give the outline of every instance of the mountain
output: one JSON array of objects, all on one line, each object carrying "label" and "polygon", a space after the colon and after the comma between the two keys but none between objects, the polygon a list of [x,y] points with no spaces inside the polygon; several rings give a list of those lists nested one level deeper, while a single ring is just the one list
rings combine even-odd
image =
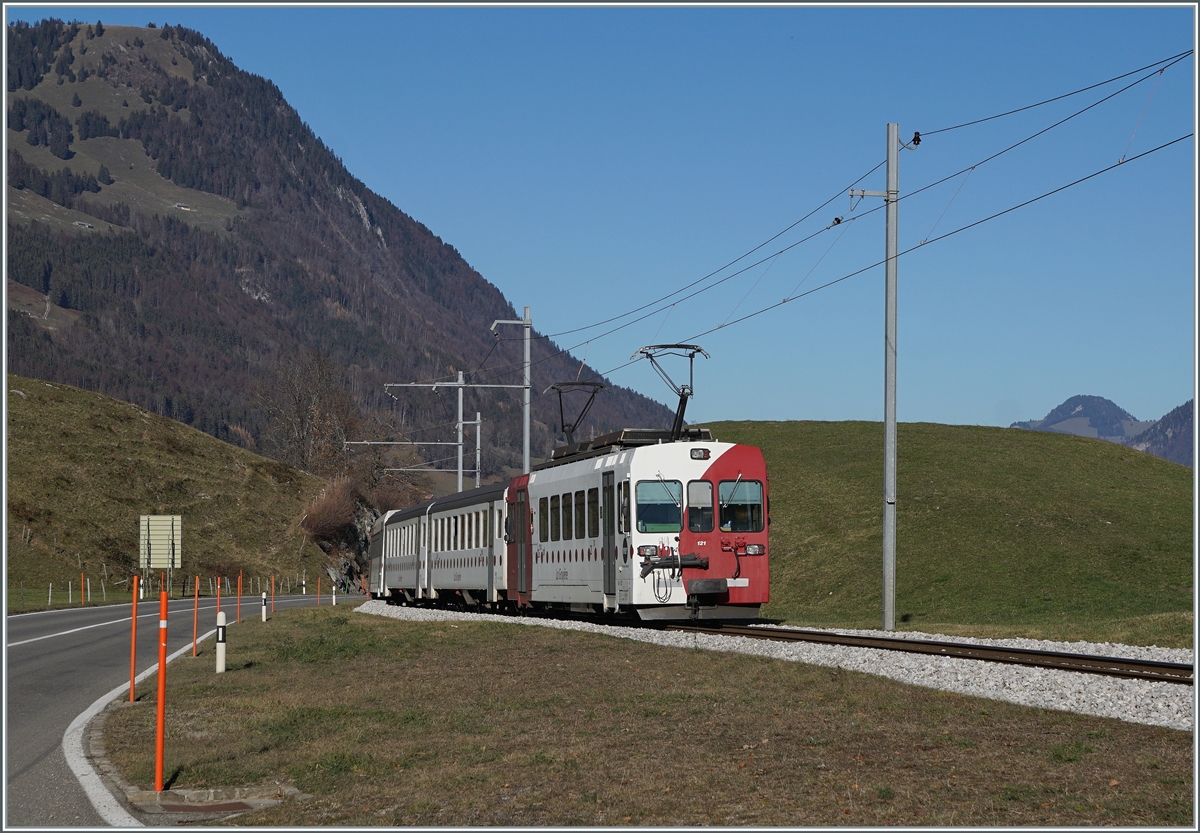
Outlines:
[{"label": "mountain", "polygon": [[1194,400],[1190,400],[1171,411],[1128,443],[1131,447],[1186,466],[1192,466],[1194,461],[1193,436],[1193,422]]},{"label": "mountain", "polygon": [[1140,421],[1111,401],[1102,397],[1079,395],[1070,398],[1055,408],[1044,419],[1013,423],[1009,428],[1054,432],[1101,439],[1132,447],[1184,465],[1192,466],[1192,400],[1178,407],[1158,421]]},{"label": "mountain", "polygon": [[1128,440],[1154,423],[1139,421],[1126,411],[1107,399],[1101,397],[1079,395],[1070,398],[1055,408],[1042,420],[1015,423],[1009,427],[1055,432],[1104,439],[1124,444]]},{"label": "mountain", "polygon": [[[342,399],[322,425],[336,425],[329,466],[341,466],[341,439],[380,440],[437,425],[417,438],[449,440],[455,419],[454,395],[413,389],[391,397],[382,385],[454,378],[460,370],[481,383],[520,383],[522,347],[518,326],[499,327],[499,340],[488,329],[497,320],[521,317],[499,289],[476,272],[456,249],[352,176],[271,82],[238,68],[201,34],[183,27],[115,27],[49,21],[8,26],[7,183],[8,371],[100,392],[294,464],[313,459],[295,450],[299,430],[280,413],[290,394]],[[537,396],[552,383],[600,375],[534,331],[532,455],[544,457],[561,435],[557,399]],[[486,470],[519,464],[521,454],[521,391],[508,389],[466,389],[463,414],[482,412]],[[616,384],[599,396],[579,434],[598,433],[625,426],[668,427],[671,409]],[[301,389],[307,370],[320,364],[332,393]],[[292,396],[293,414],[308,420],[312,408]]]}]

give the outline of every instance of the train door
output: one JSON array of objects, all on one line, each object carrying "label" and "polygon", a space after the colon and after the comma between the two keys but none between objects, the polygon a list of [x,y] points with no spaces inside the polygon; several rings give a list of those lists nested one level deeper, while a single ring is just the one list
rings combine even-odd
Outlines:
[{"label": "train door", "polygon": [[509,598],[520,606],[528,605],[532,580],[532,548],[530,538],[531,529],[527,488],[528,478],[524,476],[515,480],[506,500],[508,516],[506,523],[506,538],[508,554],[507,583]]},{"label": "train door", "polygon": [[602,473],[602,555],[603,593],[607,596],[616,594],[616,585],[617,545],[615,523],[616,502],[615,498],[614,471],[607,471]]}]

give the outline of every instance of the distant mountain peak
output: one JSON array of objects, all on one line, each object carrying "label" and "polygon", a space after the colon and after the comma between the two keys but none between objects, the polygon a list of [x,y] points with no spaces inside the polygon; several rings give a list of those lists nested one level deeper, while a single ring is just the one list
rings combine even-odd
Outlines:
[{"label": "distant mountain peak", "polygon": [[1011,428],[1045,431],[1102,439],[1128,446],[1185,465],[1192,465],[1192,423],[1193,403],[1192,399],[1175,409],[1158,421],[1140,421],[1108,399],[1099,396],[1075,395],[1051,410],[1044,419],[1012,423]]}]

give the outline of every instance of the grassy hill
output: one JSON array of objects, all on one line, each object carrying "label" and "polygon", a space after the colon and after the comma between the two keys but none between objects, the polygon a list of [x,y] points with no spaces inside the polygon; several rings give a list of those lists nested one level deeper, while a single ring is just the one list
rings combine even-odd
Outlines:
[{"label": "grassy hill", "polygon": [[183,526],[183,574],[190,576],[237,575],[239,568],[248,576],[293,575],[305,568],[311,576],[325,558],[311,543],[301,553],[297,523],[323,483],[314,477],[220,441],[180,423],[144,412],[136,406],[71,387],[8,374],[7,451],[6,576],[10,611],[21,611],[20,588],[24,584],[27,609],[45,605],[48,584],[53,583],[65,604],[67,581],[74,581],[77,603],[80,572],[91,578],[94,600],[100,600],[100,581],[105,575],[110,600],[115,592],[114,583],[136,572],[140,514],[180,514]]},{"label": "grassy hill", "polygon": [[[904,424],[898,426],[897,628],[914,630],[1058,638],[1082,638],[1192,646],[1193,509],[1191,469],[1113,443],[1064,435],[986,427]],[[883,425],[863,422],[717,422],[708,425],[721,440],[751,443],[763,448],[771,478],[772,599],[763,614],[799,623],[861,627],[881,626]]]}]

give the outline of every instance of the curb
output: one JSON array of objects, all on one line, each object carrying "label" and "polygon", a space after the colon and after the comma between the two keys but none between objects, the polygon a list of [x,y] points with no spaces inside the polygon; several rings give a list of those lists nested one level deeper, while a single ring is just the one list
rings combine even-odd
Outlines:
[{"label": "curb", "polygon": [[[124,683],[98,699],[86,710],[75,718],[64,733],[62,747],[68,765],[76,777],[93,807],[106,823],[114,827],[137,827],[145,825],[129,813],[112,793],[93,767],[84,743],[88,724],[116,698],[129,691],[129,683]],[[158,662],[135,677],[134,684],[140,682],[158,671]],[[193,646],[188,645],[167,657],[168,663],[181,656]],[[197,643],[215,634],[215,629],[197,638]],[[111,772],[111,768],[105,762],[104,767]]]}]

